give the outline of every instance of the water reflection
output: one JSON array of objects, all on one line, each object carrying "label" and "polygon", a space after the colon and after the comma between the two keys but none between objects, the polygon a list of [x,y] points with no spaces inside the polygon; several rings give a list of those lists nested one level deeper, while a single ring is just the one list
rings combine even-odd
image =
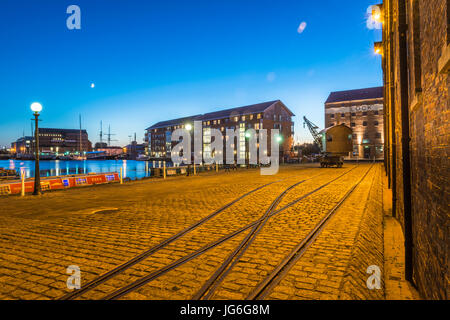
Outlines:
[{"label": "water reflection", "polygon": [[[115,172],[119,172],[122,167],[124,176],[133,180],[150,176],[150,168],[154,166],[152,162],[124,160],[99,160],[73,161],[55,160],[53,161],[40,161],[40,176],[44,177],[79,174]],[[26,178],[34,177],[35,166],[34,161],[10,160],[0,160],[0,167],[7,169],[16,170],[19,174],[22,167],[25,171]],[[158,163],[156,163],[156,167],[158,167]]]}]

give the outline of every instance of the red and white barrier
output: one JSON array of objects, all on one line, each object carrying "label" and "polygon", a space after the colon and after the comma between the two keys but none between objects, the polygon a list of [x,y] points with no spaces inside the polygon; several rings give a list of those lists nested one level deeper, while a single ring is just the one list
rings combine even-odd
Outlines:
[{"label": "red and white barrier", "polygon": [[[86,175],[66,176],[45,178],[41,178],[41,189],[43,192],[51,190],[58,190],[86,186],[90,186],[98,184],[104,184],[118,182],[119,180],[119,173],[103,173],[101,174],[92,174]],[[15,180],[10,182],[0,183],[0,195],[20,194],[22,191],[22,185],[24,185],[25,193],[30,193],[34,191],[34,178],[23,182],[19,180]]]}]

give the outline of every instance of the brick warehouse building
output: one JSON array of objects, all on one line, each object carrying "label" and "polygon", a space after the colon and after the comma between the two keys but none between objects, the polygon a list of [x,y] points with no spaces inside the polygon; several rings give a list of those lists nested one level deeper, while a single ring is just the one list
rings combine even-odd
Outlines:
[{"label": "brick warehouse building", "polygon": [[383,27],[383,42],[375,44],[382,56],[382,65],[384,73],[386,164],[386,169],[393,195],[393,214],[401,223],[405,237],[405,248],[406,278],[417,286],[422,296],[428,299],[448,299],[449,283],[448,256],[449,234],[448,222],[449,194],[449,91],[450,48],[449,25],[449,0],[385,0],[381,8]]},{"label": "brick warehouse building", "polygon": [[346,91],[332,92],[325,103],[325,127],[328,128],[336,125],[345,124],[353,130],[353,143],[354,149],[350,159],[371,159],[384,160],[384,122],[383,87],[370,88]]},{"label": "brick warehouse building", "polygon": [[[244,147],[246,151],[245,158],[248,159],[248,144],[246,144],[245,131],[251,128],[257,131],[261,129],[267,129],[268,141],[267,147],[270,153],[270,129],[279,129],[282,140],[280,143],[280,157],[291,151],[293,144],[294,124],[291,117],[295,116],[280,100],[268,102],[247,106],[229,109],[215,112],[172,120],[160,122],[148,128],[146,134],[146,138],[149,148],[149,153],[151,157],[160,158],[170,158],[173,145],[171,138],[172,133],[175,129],[184,128],[188,125],[194,127],[194,121],[201,121],[203,130],[203,153],[207,154],[211,152],[209,145],[210,139],[210,129],[217,129],[221,131],[224,138],[224,149],[226,145],[226,129],[239,130],[239,137],[236,142]],[[224,159],[225,163],[226,152],[223,149]]]}]

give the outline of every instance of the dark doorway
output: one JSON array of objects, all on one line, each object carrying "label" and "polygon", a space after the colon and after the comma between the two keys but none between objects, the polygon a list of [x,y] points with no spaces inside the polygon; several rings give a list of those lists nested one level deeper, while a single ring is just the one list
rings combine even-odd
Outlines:
[{"label": "dark doorway", "polygon": [[366,159],[370,159],[371,150],[369,146],[365,146],[364,149],[364,158]]}]

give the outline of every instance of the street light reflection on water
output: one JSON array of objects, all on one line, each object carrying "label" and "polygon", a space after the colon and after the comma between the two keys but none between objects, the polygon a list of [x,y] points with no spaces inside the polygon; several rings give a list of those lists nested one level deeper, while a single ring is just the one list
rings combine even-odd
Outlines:
[{"label": "street light reflection on water", "polygon": [[[133,180],[149,177],[152,173],[147,169],[152,167],[153,162],[146,163],[145,161],[121,160],[97,160],[75,161],[54,160],[50,161],[44,161],[40,160],[40,177],[60,176],[78,174],[120,172],[120,168],[123,168],[124,177]],[[22,168],[24,169],[26,178],[34,177],[34,161],[16,160],[0,160],[0,168],[15,170],[19,173]],[[159,166],[157,162],[155,166]]]}]

